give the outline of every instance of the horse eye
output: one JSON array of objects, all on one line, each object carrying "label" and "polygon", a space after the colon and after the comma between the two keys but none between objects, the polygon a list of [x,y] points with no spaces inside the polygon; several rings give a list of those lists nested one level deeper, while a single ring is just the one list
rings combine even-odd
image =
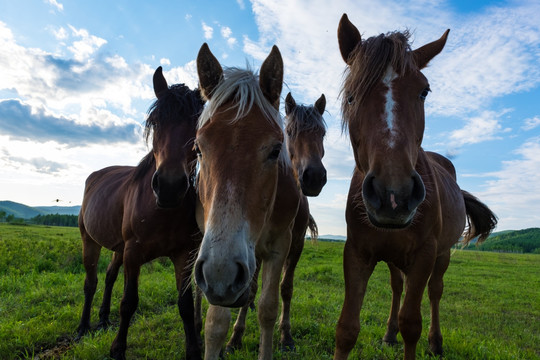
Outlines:
[{"label": "horse eye", "polygon": [[431,90],[428,85],[428,87],[424,89],[423,89],[419,96],[422,101],[426,101],[424,100],[426,99],[428,95]]},{"label": "horse eye", "polygon": [[199,147],[197,143],[195,143],[194,146],[194,150],[196,153],[198,157],[201,157],[202,156],[202,152],[201,152]]},{"label": "horse eye", "polygon": [[268,160],[273,160],[271,161],[277,160],[281,152],[282,148],[282,144],[278,144],[274,145],[268,157]]},{"label": "horse eye", "polygon": [[354,101],[354,97],[351,95],[347,97],[347,101],[348,105],[351,105]]}]

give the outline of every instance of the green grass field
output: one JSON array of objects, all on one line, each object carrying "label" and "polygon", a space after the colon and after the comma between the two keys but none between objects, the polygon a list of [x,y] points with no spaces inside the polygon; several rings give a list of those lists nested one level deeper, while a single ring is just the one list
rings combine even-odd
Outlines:
[{"label": "green grass field", "polygon": [[[0,359],[107,359],[110,345],[116,334],[122,285],[120,277],[115,288],[111,312],[113,328],[86,336],[78,342],[73,341],[82,307],[84,272],[81,262],[81,244],[77,228],[0,225]],[[540,255],[526,255],[465,251],[455,251],[445,279],[445,292],[441,304],[441,318],[445,354],[444,359],[540,359]],[[295,353],[283,354],[276,350],[274,359],[331,359],[335,343],[334,334],[344,295],[342,265],[343,243],[320,242],[313,244],[308,242],[297,269],[292,310],[292,323],[297,349]],[[183,329],[176,305],[176,295],[173,266],[166,258],[143,266],[140,283],[140,303],[129,331],[127,356],[131,359],[179,359],[184,357]],[[381,344],[391,298],[387,266],[382,263],[377,266],[369,284],[361,315],[362,330],[350,359],[402,359],[402,346],[388,347]],[[226,356],[226,359],[257,359],[258,331],[255,312],[250,312],[243,350]],[[111,252],[103,249],[100,261],[100,281],[92,315],[92,324],[97,324],[98,309],[103,291],[104,274]],[[427,359],[427,332],[429,325],[429,304],[425,295],[423,306],[424,327],[417,354],[419,359]],[[275,342],[277,346],[279,336],[276,325]]]}]

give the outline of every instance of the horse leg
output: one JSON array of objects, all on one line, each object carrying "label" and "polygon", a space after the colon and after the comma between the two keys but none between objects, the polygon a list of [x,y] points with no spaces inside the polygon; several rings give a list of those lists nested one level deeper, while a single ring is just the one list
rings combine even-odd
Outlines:
[{"label": "horse leg", "polygon": [[124,360],[127,344],[127,337],[130,321],[137,308],[139,299],[138,292],[138,282],[141,264],[130,257],[130,253],[136,253],[126,248],[124,252],[124,291],[120,306],[120,324],[118,332],[111,346],[110,355],[113,359],[120,360]]},{"label": "horse leg", "polygon": [[114,252],[110,263],[107,268],[105,280],[105,286],[102,303],[100,308],[99,315],[100,320],[97,327],[99,329],[105,329],[109,327],[111,323],[109,319],[110,311],[111,299],[113,287],[118,275],[120,267],[122,266],[123,261],[123,257],[122,253]]},{"label": "horse leg", "polygon": [[277,319],[279,304],[279,284],[282,269],[290,247],[291,229],[289,229],[281,238],[276,240],[272,258],[262,262],[262,287],[258,305],[258,320],[260,327],[260,335],[259,360],[271,360],[273,355],[272,343],[273,335],[273,330]]},{"label": "horse leg", "polygon": [[250,286],[250,296],[248,302],[240,310],[233,328],[233,332],[229,341],[226,346],[226,352],[232,352],[242,347],[242,338],[245,331],[247,314],[250,307],[252,307],[255,299],[258,288],[258,277],[260,266],[257,267]]},{"label": "horse leg", "polygon": [[384,342],[390,345],[394,345],[398,343],[397,340],[397,335],[399,331],[398,319],[398,315],[400,307],[400,303],[403,290],[403,277],[401,271],[391,263],[387,263],[388,267],[390,271],[390,276],[392,292],[392,301],[390,313],[387,323],[387,329],[386,333],[383,338]]},{"label": "horse leg", "polygon": [[442,355],[443,351],[442,346],[443,338],[440,330],[439,303],[442,296],[444,285],[443,280],[443,276],[449,266],[450,258],[450,251],[448,251],[437,258],[431,277],[428,284],[428,294],[431,306],[431,318],[430,329],[428,338],[431,352],[435,355]]},{"label": "horse leg", "polygon": [[212,305],[210,305],[207,312],[205,327],[205,349],[204,360],[218,360],[220,356],[222,344],[225,342],[231,319],[231,313],[229,308]]},{"label": "horse leg", "polygon": [[292,240],[291,248],[284,266],[284,272],[281,284],[282,312],[280,322],[280,333],[281,331],[280,345],[282,351],[295,351],[295,344],[291,334],[290,309],[294,286],[294,273],[302,252],[304,245],[305,230],[301,236]]},{"label": "horse leg", "polygon": [[345,286],[345,297],[342,309],[336,330],[336,346],[333,360],[343,360],[347,359],[356,342],[360,329],[359,316],[368,282],[375,266],[376,262],[371,259],[361,258],[353,249],[351,244],[353,240],[349,238],[345,245],[343,262]]},{"label": "horse leg", "polygon": [[94,241],[86,232],[83,226],[81,226],[81,234],[83,245],[83,263],[86,273],[84,285],[84,302],[83,309],[79,326],[77,330],[78,333],[77,338],[78,339],[85,335],[90,329],[90,319],[92,303],[96,290],[98,281],[97,274],[97,265],[101,250],[101,246]]},{"label": "horse leg", "polygon": [[417,256],[416,261],[406,274],[405,285],[406,283],[406,290],[403,304],[400,310],[398,318],[399,327],[404,343],[404,360],[414,360],[416,355],[416,346],[421,334],[422,329],[421,302],[426,285],[432,271],[436,255],[429,252],[424,252],[421,256]]},{"label": "horse leg", "polygon": [[201,341],[200,332],[197,332],[195,324],[195,312],[192,287],[191,284],[191,267],[186,267],[187,263],[187,258],[184,256],[179,256],[170,258],[174,262],[177,289],[179,295],[178,300],[178,309],[183,322],[185,336],[186,356],[186,360],[201,360],[201,355],[200,343]]}]

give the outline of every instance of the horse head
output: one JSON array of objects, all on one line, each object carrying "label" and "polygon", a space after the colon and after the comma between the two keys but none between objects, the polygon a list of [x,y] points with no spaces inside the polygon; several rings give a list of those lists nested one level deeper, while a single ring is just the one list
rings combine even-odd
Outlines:
[{"label": "horse head", "polygon": [[197,119],[202,110],[204,103],[198,90],[193,91],[183,84],[174,85],[169,87],[164,77],[161,66],[156,69],[153,78],[154,91],[157,99],[152,106],[148,117],[145,129],[147,140],[151,131],[153,135],[152,144],[152,150],[156,168],[151,184],[158,206],[164,208],[172,208],[180,205],[190,186],[190,179],[193,175],[196,158],[196,154],[193,149],[193,141],[195,137]]},{"label": "horse head", "polygon": [[338,39],[342,57],[348,65],[342,91],[342,105],[344,126],[348,126],[357,168],[364,174],[362,197],[370,222],[377,227],[390,229],[407,227],[412,221],[418,207],[425,199],[425,187],[423,181],[415,169],[423,137],[425,123],[424,112],[424,102],[430,90],[429,82],[421,71],[443,48],[446,42],[449,30],[439,39],[412,51],[408,42],[408,33],[393,32],[362,40],[358,30],[344,13],[338,28]]},{"label": "horse head", "polygon": [[278,110],[283,77],[283,62],[278,48],[274,47],[262,65],[258,79],[251,71],[234,68],[223,69],[206,44],[202,45],[197,58],[197,67],[201,89],[208,103],[200,118],[195,145],[199,161],[198,190],[201,207],[198,211],[198,220],[204,235],[195,266],[195,280],[211,304],[230,307],[241,306],[248,300],[250,284],[256,270],[255,247],[272,212],[277,186],[280,163],[287,160],[288,156],[283,146],[284,136]]},{"label": "horse head", "polygon": [[323,116],[326,104],[326,100],[323,93],[313,106],[297,105],[290,92],[285,99],[287,146],[293,167],[297,172],[302,191],[307,196],[318,196],[327,181],[327,173],[322,161],[324,154],[323,140],[326,132]]}]

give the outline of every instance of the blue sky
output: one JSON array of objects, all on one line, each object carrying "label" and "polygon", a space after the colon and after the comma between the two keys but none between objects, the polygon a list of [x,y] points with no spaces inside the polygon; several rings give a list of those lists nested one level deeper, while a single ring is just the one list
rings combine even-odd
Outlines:
[{"label": "blue sky", "polygon": [[53,200],[61,199],[60,206],[81,204],[84,181],[92,171],[114,164],[136,165],[148,150],[142,138],[141,125],[153,100],[152,75],[156,67],[162,65],[169,84],[183,82],[193,88],[197,85],[195,59],[201,44],[205,41],[224,66],[259,67],[274,43],[281,49],[285,64],[285,83],[282,99],[290,90],[298,103],[311,104],[324,92],[327,99],[326,121],[328,125],[325,162],[330,179],[319,197],[310,199],[311,211],[319,225],[321,234],[345,234],[344,207],[354,163],[347,133],[342,135],[339,92],[345,67],[338,49],[336,32],[340,16],[345,12],[365,37],[395,30],[412,30],[413,49],[440,37],[447,28],[451,29],[447,45],[424,72],[430,81],[432,91],[426,102],[426,131],[422,147],[449,156],[457,167],[459,185],[478,196],[496,212],[500,219],[498,230],[540,227],[540,3],[536,1],[421,1],[305,0],[289,1],[270,0],[192,1],[126,1],[0,0],[0,200],[10,200],[32,205],[54,205]]}]

